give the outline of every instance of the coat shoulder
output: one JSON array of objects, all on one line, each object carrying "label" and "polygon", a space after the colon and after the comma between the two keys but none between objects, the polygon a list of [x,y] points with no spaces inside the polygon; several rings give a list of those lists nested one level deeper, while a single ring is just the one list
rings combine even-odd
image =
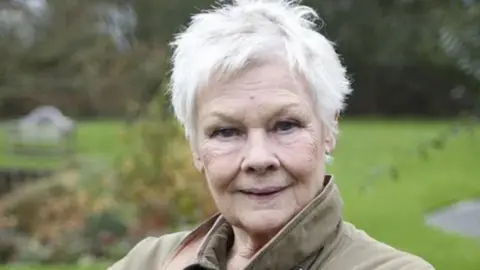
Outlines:
[{"label": "coat shoulder", "polygon": [[107,269],[108,270],[120,270],[149,269],[158,269],[158,267],[162,265],[167,258],[189,233],[188,231],[178,232],[164,235],[159,237],[147,237],[134,246],[125,256]]},{"label": "coat shoulder", "polygon": [[436,270],[433,266],[423,259],[417,256],[394,248],[384,243],[377,241],[363,231],[356,228],[352,224],[346,223],[344,225],[345,229],[343,234],[335,251],[332,252],[328,263],[326,269],[331,270],[342,269],[371,270]]}]

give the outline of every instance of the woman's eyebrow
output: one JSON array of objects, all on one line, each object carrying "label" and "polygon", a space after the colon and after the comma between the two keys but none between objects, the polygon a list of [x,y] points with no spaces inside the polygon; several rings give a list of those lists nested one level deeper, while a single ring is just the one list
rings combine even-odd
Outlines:
[{"label": "woman's eyebrow", "polygon": [[[234,116],[227,112],[214,110],[205,115],[201,118],[199,122],[204,124],[211,125],[211,122],[221,120],[219,121],[235,124],[242,122],[238,117]],[[294,102],[283,104],[279,106],[270,113],[265,115],[267,119],[271,119],[277,117],[293,113],[302,115],[305,114],[302,109],[301,104]]]},{"label": "woman's eyebrow", "polygon": [[236,123],[240,122],[238,119],[232,116],[227,113],[222,112],[218,111],[213,111],[201,118],[200,121],[202,123],[207,123],[207,125],[211,124],[211,122],[219,120],[225,122],[232,123]]},{"label": "woman's eyebrow", "polygon": [[297,114],[302,112],[302,109],[300,104],[296,103],[290,103],[286,105],[285,105],[274,111],[270,117],[271,118],[280,116],[292,113],[296,113]]},{"label": "woman's eyebrow", "polygon": [[228,122],[238,122],[238,119],[232,116],[227,114],[227,113],[218,112],[214,112],[209,116],[212,116],[221,120]]}]

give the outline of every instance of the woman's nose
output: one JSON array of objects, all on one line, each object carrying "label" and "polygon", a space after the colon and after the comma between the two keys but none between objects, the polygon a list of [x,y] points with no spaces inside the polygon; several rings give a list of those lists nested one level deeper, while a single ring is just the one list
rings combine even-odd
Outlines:
[{"label": "woman's nose", "polygon": [[241,166],[241,169],[245,172],[249,173],[264,174],[279,169],[280,163],[273,151],[274,150],[265,131],[254,131],[248,133],[248,139],[245,147],[244,156]]}]

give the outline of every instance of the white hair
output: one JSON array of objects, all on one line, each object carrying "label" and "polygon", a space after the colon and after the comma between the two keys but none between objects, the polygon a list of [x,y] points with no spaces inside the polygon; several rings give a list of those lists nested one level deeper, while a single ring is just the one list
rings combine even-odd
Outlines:
[{"label": "white hair", "polygon": [[222,4],[211,10],[201,12],[193,16],[191,22],[185,30],[177,35],[171,44],[174,50],[172,61],[173,67],[170,84],[171,101],[176,116],[185,129],[186,136],[191,139],[195,127],[194,116],[196,93],[211,80],[213,76],[231,76],[246,68],[248,64],[274,58],[284,60],[292,70],[303,77],[313,94],[317,106],[319,119],[328,127],[329,135],[336,135],[335,117],[344,107],[346,96],[351,92],[350,83],[332,42],[316,31],[318,15],[312,8],[299,4],[299,1],[275,0],[234,0],[232,4]]}]

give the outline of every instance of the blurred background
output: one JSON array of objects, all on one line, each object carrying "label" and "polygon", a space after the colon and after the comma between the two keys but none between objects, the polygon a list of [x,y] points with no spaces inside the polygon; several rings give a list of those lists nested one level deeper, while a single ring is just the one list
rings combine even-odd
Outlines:
[{"label": "blurred background", "polygon": [[[165,93],[168,77],[170,51],[167,44],[194,12],[211,6],[214,1],[200,0],[0,0],[0,269],[102,269],[125,254],[134,244],[147,235],[157,235],[190,227],[215,212],[202,178],[192,167],[189,150],[182,131],[174,121]],[[341,132],[333,163],[327,169],[337,177],[345,204],[345,218],[381,241],[423,257],[439,269],[480,270],[480,114],[480,0],[311,0],[302,2],[316,9],[325,22],[319,31],[335,42],[352,79],[354,91],[340,123]]]}]

